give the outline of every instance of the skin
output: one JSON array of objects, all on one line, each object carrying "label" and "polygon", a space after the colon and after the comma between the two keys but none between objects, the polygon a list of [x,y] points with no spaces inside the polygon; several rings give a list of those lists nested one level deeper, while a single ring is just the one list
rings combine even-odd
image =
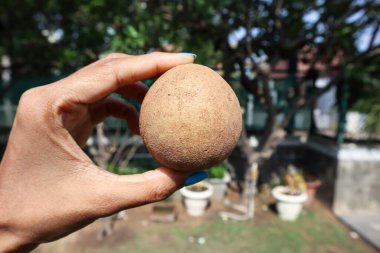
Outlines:
[{"label": "skin", "polygon": [[125,119],[133,132],[139,133],[138,113],[129,105],[108,97],[113,91],[141,102],[148,88],[139,81],[157,76],[178,65],[192,63],[194,58],[186,54],[153,53],[134,57],[123,54],[113,54],[85,67],[66,78],[54,83],[29,90],[21,98],[6,150],[0,165],[0,252],[28,252],[42,243],[58,239],[75,231],[89,224],[98,218],[110,215],[118,211],[165,199],[182,186],[189,173],[177,172],[162,167],[139,175],[123,176],[111,174],[96,166],[82,150],[95,125],[109,116]]}]

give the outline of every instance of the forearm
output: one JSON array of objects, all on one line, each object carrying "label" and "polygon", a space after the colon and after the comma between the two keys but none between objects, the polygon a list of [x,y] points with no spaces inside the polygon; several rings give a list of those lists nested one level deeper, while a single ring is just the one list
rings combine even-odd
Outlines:
[{"label": "forearm", "polygon": [[0,253],[23,252],[29,252],[36,248],[39,244],[32,243],[19,234],[18,233],[17,225],[14,225],[21,220],[12,215],[13,214],[17,213],[19,209],[14,206],[14,203],[18,201],[4,186],[8,184],[6,178],[8,177],[3,173],[9,170],[10,166],[7,166],[7,159],[5,155],[1,161],[0,168],[0,230]]}]

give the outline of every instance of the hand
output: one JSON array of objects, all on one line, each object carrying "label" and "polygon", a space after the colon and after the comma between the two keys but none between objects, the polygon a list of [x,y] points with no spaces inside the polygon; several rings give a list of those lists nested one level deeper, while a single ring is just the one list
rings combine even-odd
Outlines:
[{"label": "hand", "polygon": [[186,54],[154,53],[135,57],[123,54],[112,54],[80,70],[68,77],[55,83],[35,88],[24,93],[20,101],[6,151],[0,166],[0,252],[20,252],[32,250],[41,243],[55,240],[83,227],[100,217],[107,216],[121,210],[164,199],[181,187],[189,174],[176,172],[162,167],[139,175],[125,176],[115,175],[97,167],[81,149],[90,135],[94,126],[110,115],[122,119],[126,119],[132,131],[138,133],[138,114],[131,106],[107,97],[114,92],[141,101],[147,91],[147,87],[138,81],[154,77],[177,65],[194,62],[193,56]]}]

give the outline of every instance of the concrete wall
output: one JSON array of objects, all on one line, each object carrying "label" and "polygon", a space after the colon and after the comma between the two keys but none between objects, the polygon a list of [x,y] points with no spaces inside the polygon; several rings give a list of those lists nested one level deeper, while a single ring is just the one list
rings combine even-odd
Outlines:
[{"label": "concrete wall", "polygon": [[287,165],[291,163],[303,169],[304,172],[315,176],[322,180],[322,184],[317,193],[317,197],[337,214],[339,215],[380,213],[380,147],[374,148],[370,148],[352,144],[345,144],[339,147],[332,141],[316,137],[312,137],[307,143],[302,143],[295,139],[288,139],[281,144],[276,153],[270,161],[266,162],[265,167],[261,172],[261,178],[262,182],[268,182],[272,172],[283,173]]},{"label": "concrete wall", "polygon": [[380,213],[380,150],[365,148],[361,147],[347,148],[343,147],[339,152],[338,157],[337,178],[335,184],[334,202],[333,209],[336,214],[340,215],[363,214],[373,214]]}]

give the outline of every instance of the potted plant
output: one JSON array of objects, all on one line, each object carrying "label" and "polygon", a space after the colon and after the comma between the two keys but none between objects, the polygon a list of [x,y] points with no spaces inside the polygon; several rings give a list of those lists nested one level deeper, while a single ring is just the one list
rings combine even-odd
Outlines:
[{"label": "potted plant", "polygon": [[194,185],[186,187],[183,187],[180,191],[181,195],[183,196],[184,202],[185,207],[188,214],[192,216],[199,216],[203,215],[213,193],[213,186],[210,184],[206,182],[201,182]]},{"label": "potted plant", "polygon": [[285,186],[278,186],[272,189],[272,193],[273,197],[277,200],[276,206],[279,216],[282,220],[289,221],[293,221],[297,219],[302,210],[303,204],[307,199],[306,184],[304,179],[301,173],[296,170],[294,166],[289,166],[288,171],[285,177]]},{"label": "potted plant", "polygon": [[227,187],[231,180],[231,176],[230,175],[223,164],[219,164],[217,165],[212,167],[209,171],[209,177],[208,182],[213,186],[214,190],[213,194],[211,198],[214,200],[218,200],[219,201],[223,200],[227,190]]}]

